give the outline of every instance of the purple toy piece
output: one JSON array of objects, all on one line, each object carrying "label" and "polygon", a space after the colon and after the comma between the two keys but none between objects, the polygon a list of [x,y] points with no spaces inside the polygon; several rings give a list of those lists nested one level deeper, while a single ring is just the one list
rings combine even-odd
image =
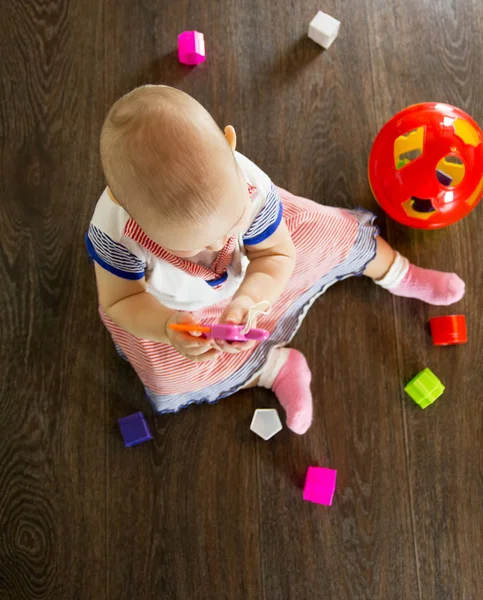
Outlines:
[{"label": "purple toy piece", "polygon": [[228,341],[264,341],[268,339],[271,333],[263,329],[254,328],[249,330],[246,334],[243,334],[244,325],[222,324],[211,325],[211,332],[204,334],[208,339],[216,339]]},{"label": "purple toy piece", "polygon": [[179,62],[188,65],[197,65],[205,61],[205,45],[203,33],[195,31],[186,31],[178,35],[178,54]]},{"label": "purple toy piece", "polygon": [[337,471],[332,469],[316,467],[311,466],[308,469],[305,483],[303,496],[304,500],[330,506],[332,503],[336,485],[336,479]]},{"label": "purple toy piece", "polygon": [[141,411],[123,418],[119,419],[120,428],[124,443],[126,447],[131,447],[152,439],[152,436],[147,423]]}]

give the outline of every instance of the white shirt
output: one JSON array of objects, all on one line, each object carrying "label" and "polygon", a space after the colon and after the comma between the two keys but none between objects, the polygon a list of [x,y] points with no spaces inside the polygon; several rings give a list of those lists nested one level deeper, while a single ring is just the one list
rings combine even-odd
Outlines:
[{"label": "white shirt", "polygon": [[[203,252],[189,261],[176,257],[147,237],[124,209],[112,201],[106,187],[98,202],[86,238],[86,244],[90,257],[104,268],[119,277],[136,280],[145,277],[148,291],[164,305],[175,310],[195,311],[216,304],[233,296],[244,278],[248,262],[245,246],[258,244],[272,235],[280,223],[282,216],[282,205],[277,191],[267,175],[246,157],[236,152],[235,157],[246,179],[252,202],[251,218],[246,232],[240,233],[231,245],[218,253]],[[210,267],[217,258],[220,263],[215,271]]]}]

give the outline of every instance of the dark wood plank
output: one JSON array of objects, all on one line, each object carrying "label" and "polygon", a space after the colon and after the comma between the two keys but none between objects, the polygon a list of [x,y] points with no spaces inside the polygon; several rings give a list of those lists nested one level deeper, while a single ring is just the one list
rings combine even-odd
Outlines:
[{"label": "dark wood plank", "polygon": [[[414,261],[423,266],[456,272],[467,281],[467,292],[464,300],[454,307],[430,307],[407,300],[395,301],[400,372],[400,402],[404,412],[406,447],[410,479],[411,508],[418,561],[417,575],[421,598],[476,599],[483,593],[480,553],[475,549],[483,547],[481,467],[481,436],[483,379],[477,366],[482,332],[479,282],[482,276],[480,250],[482,242],[481,206],[462,222],[437,232],[420,232],[389,223],[389,239]],[[387,92],[377,95],[377,117],[379,127],[393,113],[405,106],[417,102],[438,99],[463,108],[482,124],[483,120],[482,83],[472,76],[481,67],[477,40],[483,21],[482,6],[444,1],[427,5],[413,0],[388,7],[386,3],[367,0],[367,10],[372,16],[369,23],[374,88]],[[430,316],[466,313],[470,334],[468,343],[465,347],[433,348],[426,324]],[[423,412],[402,392],[404,384],[427,365],[442,379],[447,388],[443,397]],[[397,36],[385,36],[386,31],[397,31]]]},{"label": "dark wood plank", "polygon": [[[315,406],[315,420],[311,430],[300,440],[290,436],[264,448],[260,465],[261,496],[265,510],[263,527],[268,597],[295,597],[296,591],[301,597],[328,598],[400,598],[417,597],[417,588],[412,575],[416,565],[413,551],[401,408],[391,400],[391,380],[397,380],[397,362],[391,308],[384,296],[371,288],[369,282],[352,281],[329,290],[312,310],[295,344],[305,352],[314,374],[313,387]],[[303,503],[301,486],[308,465],[326,466],[338,470],[337,491],[331,508]],[[275,568],[280,562],[280,547],[283,547],[283,570]],[[373,313],[376,298],[379,302],[379,316]]]},{"label": "dark wood plank", "polygon": [[[390,399],[391,380],[398,382],[398,367],[391,297],[366,281],[349,281],[328,291],[312,309],[294,344],[306,353],[314,374],[315,423],[303,440],[286,433],[267,445],[260,442],[260,485],[264,574],[267,598],[414,598],[419,594],[413,574],[416,564],[413,548],[402,414],[398,404]],[[370,71],[366,32],[360,25],[366,21],[365,7],[352,5],[343,10],[330,3],[326,8],[343,22],[340,36],[329,52],[323,53],[304,38],[306,22],[319,8],[313,3],[298,20],[299,28],[283,28],[282,17],[273,24],[280,34],[272,39],[271,56],[281,56],[272,79],[280,83],[283,101],[283,162],[268,149],[258,160],[277,181],[322,203],[349,207],[374,205],[367,188],[366,162],[371,139],[367,132],[373,126],[372,85],[366,73]],[[338,469],[338,489],[334,506],[330,509],[303,503],[299,486],[310,463]],[[258,112],[266,123],[273,106],[262,103]],[[286,72],[296,72],[297,84],[284,84]],[[248,155],[264,151],[255,136]],[[257,391],[258,403],[268,402],[267,392]],[[256,61],[256,48],[252,50],[252,61]]]},{"label": "dark wood plank", "polygon": [[[256,447],[248,427],[254,408],[251,391],[210,406],[195,406],[175,415],[151,419],[156,441],[136,449],[125,449],[114,432],[109,441],[107,527],[109,534],[109,563],[116,566],[109,573],[108,596],[123,599],[142,598],[256,600],[263,596],[262,577],[260,570],[259,518]],[[249,44],[236,25],[236,14],[227,8],[210,3],[125,3],[112,2],[108,10],[112,26],[105,34],[106,60],[110,67],[106,83],[106,109],[119,95],[140,84],[162,82],[177,86],[202,101],[221,125],[236,120],[237,114],[232,109],[232,102],[238,103],[238,86],[228,87],[230,80],[237,78],[235,55],[228,49],[225,28],[233,35],[232,43]],[[108,398],[111,421],[142,408],[142,402],[126,402],[125,397],[142,398],[141,388],[132,373],[126,375],[127,366],[113,356],[108,383],[111,393]],[[194,26],[204,32],[207,42],[207,62],[196,70],[179,65],[175,54],[177,33]],[[128,26],[129,22],[138,24],[132,31]],[[149,406],[144,402],[144,411],[149,413]]]},{"label": "dark wood plank", "polygon": [[[257,486],[256,449],[249,428],[253,405],[249,391],[213,406],[188,408],[177,415],[151,418],[150,422],[155,440],[135,449],[124,448],[116,427],[110,432],[108,474],[108,548],[109,564],[117,566],[109,570],[109,597],[124,598],[146,598],[255,599],[261,597],[260,554],[258,546],[259,515]],[[125,401],[128,393],[141,399],[140,385],[124,371],[129,368],[114,357],[109,376],[109,388],[112,392],[110,418],[113,423],[120,417],[144,408],[140,403]]]},{"label": "dark wood plank", "polygon": [[[95,291],[82,240],[87,216],[85,200],[97,193],[100,173],[96,148],[98,124],[93,118],[92,83],[85,75],[95,64],[90,50],[95,46],[95,13],[93,3],[76,8],[76,4],[52,1],[2,5],[0,78],[2,88],[1,119],[0,238],[1,370],[0,455],[0,596],[5,599],[40,598],[105,598],[106,571],[106,482],[105,348],[95,306]],[[98,174],[97,190],[92,181],[93,172]],[[84,27],[88,16],[94,26]]]}]

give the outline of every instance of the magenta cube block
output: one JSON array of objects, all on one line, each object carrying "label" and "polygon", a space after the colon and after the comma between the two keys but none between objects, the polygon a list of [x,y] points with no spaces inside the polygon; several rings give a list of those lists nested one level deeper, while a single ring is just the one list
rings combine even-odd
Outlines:
[{"label": "magenta cube block", "polygon": [[311,466],[308,469],[305,483],[303,496],[304,500],[330,506],[332,503],[336,485],[336,481],[337,471],[332,469],[316,467]]},{"label": "magenta cube block", "polygon": [[152,439],[152,436],[147,423],[141,411],[123,418],[119,419],[119,423],[121,432],[125,446],[131,447]]},{"label": "magenta cube block", "polygon": [[203,33],[195,31],[186,31],[178,35],[178,56],[181,63],[188,65],[197,65],[205,61],[205,45]]}]

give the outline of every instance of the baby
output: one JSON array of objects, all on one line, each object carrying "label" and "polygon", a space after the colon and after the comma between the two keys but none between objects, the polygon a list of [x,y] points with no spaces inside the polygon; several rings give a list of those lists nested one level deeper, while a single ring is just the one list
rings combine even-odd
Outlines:
[{"label": "baby", "polygon": [[[109,112],[102,129],[100,146],[102,163],[108,186],[99,199],[86,238],[88,253],[95,263],[101,317],[122,357],[128,360],[145,386],[146,393],[158,413],[176,412],[192,403],[213,403],[243,388],[257,385],[272,389],[286,412],[287,427],[302,435],[312,422],[311,372],[302,353],[286,347],[298,329],[309,307],[330,285],[343,278],[363,274],[395,295],[414,298],[436,305],[448,305],[462,299],[465,285],[457,275],[419,268],[398,254],[380,237],[371,212],[325,207],[276,187],[256,165],[236,151],[236,133],[230,125],[223,133],[205,109],[196,100],[178,90],[162,85],[138,87],[117,101]],[[270,330],[270,339],[261,343],[215,341],[171,330],[170,323],[246,323],[250,309],[262,301],[270,302],[272,311],[260,317],[258,326]]]}]

